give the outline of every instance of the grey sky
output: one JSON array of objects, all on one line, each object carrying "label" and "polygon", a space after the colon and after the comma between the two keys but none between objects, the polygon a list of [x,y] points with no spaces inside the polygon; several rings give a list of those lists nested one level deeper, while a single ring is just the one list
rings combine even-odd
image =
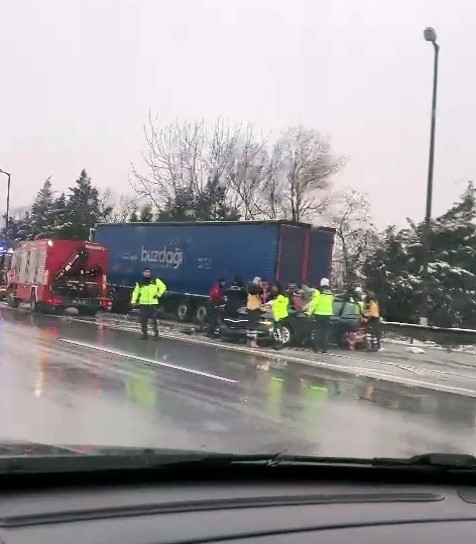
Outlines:
[{"label": "grey sky", "polygon": [[422,39],[424,26],[435,26],[441,50],[434,205],[434,214],[443,212],[464,188],[463,181],[475,177],[474,142],[476,79],[474,72],[476,9],[472,0],[208,0],[0,0],[0,168],[12,171],[12,205],[28,204],[46,177],[52,175],[56,189],[69,187],[84,166],[98,186],[128,190],[129,161],[138,159],[143,140],[142,128],[150,109],[167,120],[175,116],[207,119],[219,115],[234,121],[253,121],[267,132],[298,123],[314,127],[331,137],[335,152],[348,155],[351,161],[337,183],[369,191],[378,223],[403,222],[406,215],[419,219],[424,213],[428,148],[433,47]]}]

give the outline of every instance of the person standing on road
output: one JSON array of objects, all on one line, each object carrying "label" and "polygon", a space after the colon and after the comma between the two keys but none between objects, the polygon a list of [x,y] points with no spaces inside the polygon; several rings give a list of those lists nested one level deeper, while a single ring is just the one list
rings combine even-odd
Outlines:
[{"label": "person standing on road", "polygon": [[148,320],[152,321],[153,336],[158,339],[158,334],[157,311],[160,299],[166,291],[166,286],[164,282],[158,278],[153,279],[150,268],[143,269],[143,276],[141,280],[137,282],[133,291],[131,300],[131,304],[139,307],[141,331],[142,331],[142,339],[146,340],[148,337]]},{"label": "person standing on road", "polygon": [[357,286],[355,289],[355,300],[359,306],[362,315],[364,315],[365,311],[365,295],[361,287]]},{"label": "person standing on road", "polygon": [[367,338],[368,346],[371,351],[378,351],[380,348],[380,311],[379,304],[375,295],[370,290],[366,298],[365,311],[364,317],[365,316],[367,323]]},{"label": "person standing on road", "polygon": [[264,311],[264,307],[261,300],[261,286],[260,288],[261,278],[255,277],[248,287],[247,306],[247,318],[248,322],[247,327],[247,345],[253,348],[257,348],[258,328],[258,324],[262,311]]},{"label": "person standing on road", "polygon": [[328,353],[330,326],[330,319],[334,312],[333,306],[334,304],[334,297],[330,289],[329,279],[323,277],[320,282],[320,289],[315,291],[312,299],[309,305],[308,310],[310,316],[312,320],[312,336],[313,352]]},{"label": "person standing on road", "polygon": [[245,284],[241,277],[237,276],[233,280],[229,288],[225,292],[225,305],[223,313],[224,317],[236,317],[237,312],[242,308],[246,306],[247,300],[247,293],[246,289]]},{"label": "person standing on road", "polygon": [[274,325],[273,330],[275,348],[283,347],[284,343],[283,336],[283,325],[288,317],[289,315],[289,306],[290,300],[280,284],[276,284],[276,296],[271,302]]},{"label": "person standing on road", "polygon": [[214,337],[216,330],[218,326],[220,307],[225,302],[224,295],[225,278],[219,278],[217,282],[212,287],[209,294],[207,313],[207,326],[206,335],[209,337]]}]

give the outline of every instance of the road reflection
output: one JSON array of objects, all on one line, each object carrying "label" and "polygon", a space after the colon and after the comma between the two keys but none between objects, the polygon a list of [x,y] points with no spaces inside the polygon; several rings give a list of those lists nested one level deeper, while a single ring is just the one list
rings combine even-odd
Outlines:
[{"label": "road reflection", "polygon": [[[4,351],[0,361],[0,376],[4,388],[1,402],[4,418],[0,428],[3,434],[21,433],[23,438],[40,437],[56,443],[84,443],[194,448],[242,452],[258,451],[262,452],[291,451],[295,453],[371,456],[414,453],[432,448],[437,451],[474,451],[476,401],[472,398],[347,374],[290,361],[280,352],[276,358],[255,354],[232,352],[170,340],[158,343],[141,343],[135,335],[102,327],[89,327],[72,322],[27,316],[20,318],[13,311],[5,321],[0,311],[0,341]],[[113,345],[147,358],[148,362],[79,347],[59,341],[66,335],[109,349]],[[209,376],[192,375],[187,368],[233,379],[233,383],[226,383]],[[153,363],[167,362],[180,368],[172,369],[157,365]]]}]

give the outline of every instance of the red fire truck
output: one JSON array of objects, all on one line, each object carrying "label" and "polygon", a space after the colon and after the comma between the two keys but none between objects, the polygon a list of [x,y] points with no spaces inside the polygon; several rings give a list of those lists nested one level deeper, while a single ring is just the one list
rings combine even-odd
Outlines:
[{"label": "red fire truck", "polygon": [[85,241],[45,240],[22,242],[13,253],[10,269],[7,273],[6,302],[12,307],[16,307],[23,302],[29,303],[32,311],[45,311],[50,310],[59,313],[70,307],[77,308],[80,315],[95,315],[100,308],[109,309],[111,304],[107,297],[107,287],[108,251],[105,245]]},{"label": "red fire truck", "polygon": [[7,245],[0,242],[0,300],[5,298],[6,291],[7,277],[7,273],[10,268],[11,261],[13,252]]}]

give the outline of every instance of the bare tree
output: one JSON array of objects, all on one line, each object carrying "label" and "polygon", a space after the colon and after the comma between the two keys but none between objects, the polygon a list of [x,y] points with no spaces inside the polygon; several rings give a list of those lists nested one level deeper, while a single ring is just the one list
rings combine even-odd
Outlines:
[{"label": "bare tree", "polygon": [[220,117],[209,127],[201,121],[185,122],[176,121],[162,126],[159,119],[149,116],[149,122],[145,131],[146,149],[143,153],[145,172],[141,173],[133,164],[131,182],[138,195],[145,198],[160,210],[182,210],[190,208],[184,202],[193,203],[203,195],[212,198],[215,193],[225,199],[232,215],[239,214],[244,220],[286,218],[295,221],[309,220],[326,207],[333,174],[337,172],[344,163],[344,158],[331,156],[329,140],[321,136],[319,132],[298,127],[285,132],[271,149],[264,137],[257,137],[252,125],[229,125]]},{"label": "bare tree", "polygon": [[360,278],[363,265],[369,253],[374,248],[378,238],[375,226],[372,221],[370,205],[367,194],[363,194],[352,188],[348,188],[339,197],[337,208],[332,221],[336,229],[336,247],[334,263],[334,272],[337,277],[337,282],[346,285],[352,285]]},{"label": "bare tree", "polygon": [[132,215],[137,209],[137,198],[133,195],[123,193],[121,194],[115,194],[111,189],[107,189],[99,195],[99,203],[100,217],[101,221],[111,223],[120,223],[130,221]]},{"label": "bare tree", "polygon": [[173,202],[182,191],[198,194],[204,191],[210,179],[221,179],[229,163],[236,135],[235,131],[226,127],[221,118],[216,121],[210,133],[203,121],[181,122],[177,120],[163,126],[158,117],[149,116],[149,123],[145,130],[146,150],[142,153],[146,168],[145,175],[132,164],[132,185],[139,196],[146,197],[158,207],[162,207],[165,203]]},{"label": "bare tree", "polygon": [[250,220],[267,217],[267,199],[265,199],[267,174],[269,169],[269,157],[266,147],[266,141],[262,137],[258,139],[255,134],[252,126],[248,125],[240,134],[235,143],[233,160],[229,164],[227,179],[230,189],[230,197],[234,198],[236,207],[241,211],[243,219]]},{"label": "bare tree", "polygon": [[345,157],[334,157],[331,153],[331,148],[329,140],[321,135],[318,131],[306,129],[302,127],[296,127],[287,130],[278,140],[273,150],[268,183],[268,196],[270,200],[270,210],[273,217],[279,215],[297,222],[310,219],[324,210],[329,203],[329,190],[331,186],[332,176],[338,172],[345,163]]},{"label": "bare tree", "polygon": [[139,196],[145,197],[160,209],[173,208],[175,203],[183,200],[185,195],[198,197],[212,194],[211,188],[216,188],[222,198],[224,194],[230,208],[238,210],[245,219],[252,219],[259,216],[258,193],[264,179],[262,173],[266,168],[267,159],[264,141],[256,141],[252,126],[229,125],[220,117],[208,128],[202,121],[184,122],[175,121],[162,127],[159,119],[150,117],[146,132],[146,150],[143,155],[147,172],[141,173],[133,164],[132,169],[132,185]]}]

